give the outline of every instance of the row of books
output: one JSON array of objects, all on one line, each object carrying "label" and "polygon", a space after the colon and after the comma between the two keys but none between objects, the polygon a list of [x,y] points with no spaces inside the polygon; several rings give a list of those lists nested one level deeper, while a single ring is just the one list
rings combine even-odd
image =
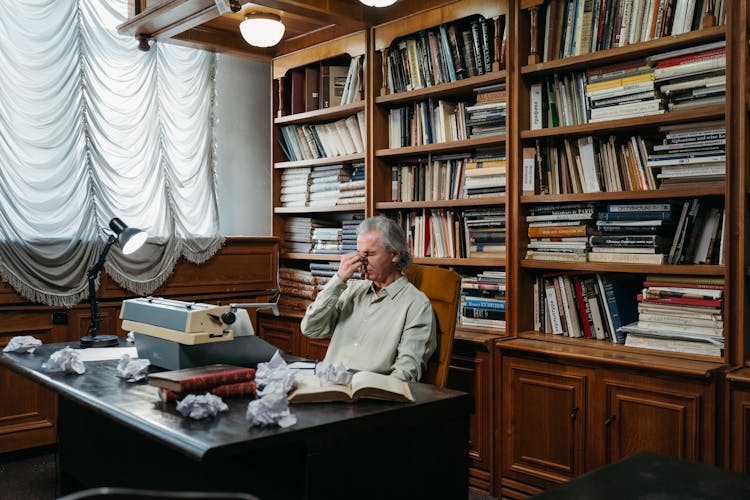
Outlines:
[{"label": "row of books", "polygon": [[291,114],[295,114],[347,104],[361,100],[361,89],[363,84],[361,80],[362,62],[362,56],[354,56],[346,65],[341,61],[324,61],[317,64],[291,70],[286,80],[290,82],[288,87],[289,103],[287,109]]},{"label": "row of books", "polygon": [[412,255],[416,257],[457,258],[505,258],[505,211],[501,208],[471,208],[462,212],[449,209],[425,209],[398,212],[397,219],[406,233]]},{"label": "row of books", "polygon": [[334,206],[338,204],[357,203],[364,199],[364,164],[335,164],[316,167],[296,167],[284,169],[281,174],[280,189],[280,200],[281,206],[290,207]]},{"label": "row of books", "polygon": [[[544,24],[542,28],[543,38],[543,62],[561,58],[583,54],[684,33],[701,28],[707,0],[626,0],[622,1],[608,0],[550,0],[545,3],[543,13]],[[723,6],[717,5],[718,20],[718,24],[724,24]],[[711,5],[718,3],[712,1]]]},{"label": "row of books", "polygon": [[343,155],[362,154],[365,150],[365,129],[364,112],[362,111],[355,115],[328,123],[297,125],[287,125],[279,127],[282,136],[278,143],[286,156],[291,161],[311,160],[321,158],[330,158]]},{"label": "row of books", "polygon": [[605,206],[594,202],[563,204],[539,205],[531,207],[527,217],[529,242],[525,258],[533,260],[571,261],[578,262],[609,262],[655,264],[722,264],[724,258],[723,244],[725,228],[725,213],[718,201],[706,197],[653,203],[610,203]]},{"label": "row of books", "polygon": [[493,271],[487,270],[471,276],[462,277],[461,282],[460,303],[458,312],[459,316],[458,323],[465,326],[472,326],[498,328],[504,328],[506,307],[505,293],[506,287],[506,273],[502,271]]},{"label": "row of books", "polygon": [[[387,86],[395,93],[413,90],[489,73],[496,58],[494,38],[495,21],[481,17],[469,18],[449,24],[443,24],[434,29],[426,30],[395,40],[389,49],[386,61]],[[499,18],[502,39],[500,59],[500,65],[504,68],[505,16]]]},{"label": "row of books", "polygon": [[523,151],[524,158],[523,181],[524,194],[556,194],[633,191],[687,187],[722,187],[725,181],[726,167],[726,128],[722,120],[661,126],[654,137],[635,136],[583,137],[576,139],[563,139],[560,143],[536,141],[535,147],[525,147]]},{"label": "row of books", "polygon": [[723,301],[724,297],[724,287],[722,278],[666,275],[647,276],[642,291],[637,295],[638,307],[637,321],[623,325],[621,330],[626,336],[624,345],[653,349],[712,356],[721,356],[724,343]]},{"label": "row of books", "polygon": [[405,161],[391,167],[392,171],[392,201],[404,202],[450,200],[494,196],[498,196],[506,190],[506,159],[504,151],[495,151],[490,153],[474,154],[468,153],[434,156],[429,164],[420,158],[409,162]]},{"label": "row of books", "polygon": [[618,119],[661,114],[665,112],[723,103],[725,97],[726,67],[725,40],[658,54],[642,59],[592,69],[584,72],[560,75],[555,74],[531,85],[530,92],[530,126],[532,130],[546,127],[569,126]]},{"label": "row of books", "polygon": [[596,273],[574,272],[557,272],[537,276],[533,286],[534,308],[534,326],[536,331],[575,338],[586,338],[609,341],[622,344],[626,341],[620,327],[635,320],[637,316],[636,299],[640,284],[632,275],[614,276]]}]

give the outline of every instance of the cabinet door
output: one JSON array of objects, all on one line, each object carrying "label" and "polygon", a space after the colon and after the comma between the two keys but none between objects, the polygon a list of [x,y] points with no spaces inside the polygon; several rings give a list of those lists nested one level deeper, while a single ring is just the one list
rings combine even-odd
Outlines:
[{"label": "cabinet door", "polygon": [[502,381],[503,475],[534,485],[544,487],[563,482],[582,473],[585,462],[585,431],[587,390],[589,371],[574,367],[510,356],[502,357]]},{"label": "cabinet door", "polygon": [[746,385],[741,386],[731,386],[730,393],[730,402],[731,420],[730,435],[728,440],[729,446],[731,463],[730,466],[733,470],[746,473],[750,472],[750,387]]},{"label": "cabinet door", "polygon": [[470,393],[474,396],[474,411],[471,416],[470,423],[470,442],[469,455],[470,459],[469,482],[470,489],[482,494],[489,495],[494,491],[492,482],[493,424],[493,406],[492,373],[490,365],[490,357],[485,346],[461,341],[457,339],[454,343],[446,387]]},{"label": "cabinet door", "polygon": [[329,338],[325,339],[309,339],[303,336],[300,331],[299,336],[306,346],[304,357],[311,360],[322,361],[325,357],[330,340]]},{"label": "cabinet door", "polygon": [[691,383],[666,377],[645,377],[626,372],[614,372],[610,370],[600,379],[603,386],[602,402],[605,406],[600,425],[604,427],[603,443],[604,463],[613,463],[638,451],[648,450],[689,460],[713,463],[714,438],[711,432],[702,429],[710,429],[715,421],[713,393],[709,384]]},{"label": "cabinet door", "polygon": [[[19,449],[52,444],[56,438],[57,400],[55,393],[6,368],[0,368],[0,443],[0,453]],[[60,341],[59,336],[50,311],[35,312],[31,311],[3,311],[3,321],[0,325],[0,350],[15,336],[31,335],[46,344]]]},{"label": "cabinet door", "polygon": [[258,320],[258,336],[264,340],[277,347],[286,353],[297,356],[303,356],[307,353],[301,352],[299,344],[299,338],[301,334],[299,327],[299,319],[279,317],[277,318],[271,318],[259,315]]}]

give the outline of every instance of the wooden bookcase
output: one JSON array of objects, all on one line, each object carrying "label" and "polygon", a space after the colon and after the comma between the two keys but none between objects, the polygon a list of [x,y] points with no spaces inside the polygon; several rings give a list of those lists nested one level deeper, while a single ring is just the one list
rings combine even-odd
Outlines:
[{"label": "wooden bookcase", "polygon": [[[741,163],[733,162],[736,144],[743,141],[744,131],[736,129],[732,101],[745,94],[731,84],[738,77],[730,67],[737,50],[734,43],[727,43],[727,105],[714,105],[644,117],[614,119],[596,123],[530,129],[531,85],[550,75],[568,75],[686,47],[737,37],[733,26],[710,26],[683,34],[542,62],[544,2],[521,2],[514,14],[517,37],[516,70],[508,76],[514,94],[511,133],[515,191],[508,199],[509,237],[514,247],[507,264],[512,302],[509,307],[509,340],[497,344],[499,370],[497,383],[501,388],[499,411],[499,443],[496,460],[500,482],[499,492],[503,497],[522,498],[640,450],[652,450],[706,463],[720,463],[723,444],[719,430],[723,413],[717,410],[723,372],[737,361],[743,347],[739,304],[735,303],[737,260],[732,258],[737,241],[724,234],[725,256],[724,265],[664,265],[526,260],[525,256],[529,239],[526,219],[531,207],[547,204],[586,202],[625,202],[650,203],[658,200],[706,197],[723,201],[728,227],[734,227],[744,209],[738,206],[735,192]],[[536,331],[533,309],[527,298],[534,298],[534,284],[539,275],[564,272],[609,273],[616,275],[697,275],[723,278],[725,294],[724,317],[726,346],[722,356],[702,356],[628,347],[605,340],[575,338]],[[655,130],[662,125],[724,119],[727,131],[727,187],[571,194],[523,194],[523,148],[587,136],[632,135]]]}]

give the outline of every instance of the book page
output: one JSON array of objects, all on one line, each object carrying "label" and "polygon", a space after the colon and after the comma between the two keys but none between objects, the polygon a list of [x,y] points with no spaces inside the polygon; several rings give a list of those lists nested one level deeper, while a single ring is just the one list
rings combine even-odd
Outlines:
[{"label": "book page", "polygon": [[351,392],[349,387],[342,385],[321,385],[320,380],[316,375],[307,375],[300,378],[297,388],[289,394],[288,399],[291,402],[316,402],[339,401],[347,401],[351,400]]},{"label": "book page", "polygon": [[415,401],[407,383],[394,377],[377,373],[365,371],[361,371],[354,374],[352,378],[352,394],[357,397],[364,397],[382,399]]}]

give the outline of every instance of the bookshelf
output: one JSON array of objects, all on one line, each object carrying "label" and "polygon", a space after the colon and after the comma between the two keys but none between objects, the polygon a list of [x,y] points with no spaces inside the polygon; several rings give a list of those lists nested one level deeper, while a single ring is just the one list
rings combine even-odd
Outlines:
[{"label": "bookshelf", "polygon": [[[712,205],[725,216],[728,228],[739,213],[736,203],[736,168],[732,168],[733,146],[742,133],[733,126],[733,100],[744,96],[729,85],[735,75],[727,68],[726,102],[704,104],[687,109],[658,111],[646,116],[630,116],[613,110],[603,121],[589,122],[593,109],[610,104],[594,97],[591,76],[621,70],[620,79],[650,72],[662,54],[734,39],[735,27],[714,24],[707,15],[696,14],[693,30],[615,47],[570,52],[563,57],[549,57],[550,31],[546,25],[552,2],[523,1],[513,15],[517,34],[516,71],[507,76],[514,93],[510,140],[514,175],[507,204],[509,215],[509,240],[514,242],[507,264],[511,297],[520,298],[509,305],[508,330],[510,339],[497,344],[501,393],[498,458],[501,496],[519,499],[645,448],[697,461],[716,463],[721,444],[713,426],[720,422],[716,406],[720,375],[737,358],[742,330],[736,329],[734,247],[725,230],[720,237],[723,256],[718,262],[696,264],[711,257],[671,258],[631,258],[639,262],[592,262],[596,256],[589,234],[610,234],[599,213],[612,205],[683,205],[689,199]],[[712,355],[690,353],[684,345],[676,352],[624,345],[596,335],[597,321],[608,338],[606,280],[619,284],[629,279],[639,284],[652,274],[666,281],[683,275],[721,284],[725,298],[722,303],[724,350],[712,349]],[[722,123],[726,130],[726,179],[713,185],[687,184],[665,189],[669,176],[654,179],[647,190],[649,162],[658,163],[652,146],[661,144],[671,153],[665,134],[691,124]],[[564,230],[544,242],[543,215],[565,209],[577,212],[570,225],[587,226],[577,242],[563,239]],[[595,163],[583,164],[577,145],[590,136],[598,153]],[[678,219],[653,232],[650,241],[673,236]],[[549,102],[558,105],[565,100],[569,120],[547,113]],[[636,291],[629,293],[626,306],[633,322],[638,319]],[[727,67],[736,55],[731,43],[726,43]],[[644,186],[626,185],[627,174],[644,181]],[[654,77],[653,90],[673,81]],[[618,97],[628,93],[616,90],[616,107],[630,101]],[[593,171],[599,186],[586,193]],[[542,261],[526,251],[542,248]],[[556,252],[566,244],[575,257]],[[585,206],[596,209],[590,219],[583,214]],[[632,136],[634,147],[618,149],[621,140],[626,145]],[[667,253],[657,245],[642,252]],[[618,252],[603,247],[603,251],[619,259]],[[533,95],[541,85],[543,100]],[[604,147],[610,137],[617,147]],[[638,137],[648,146],[638,150]],[[561,323],[548,320],[553,314]],[[583,286],[591,278],[591,287]]]}]

